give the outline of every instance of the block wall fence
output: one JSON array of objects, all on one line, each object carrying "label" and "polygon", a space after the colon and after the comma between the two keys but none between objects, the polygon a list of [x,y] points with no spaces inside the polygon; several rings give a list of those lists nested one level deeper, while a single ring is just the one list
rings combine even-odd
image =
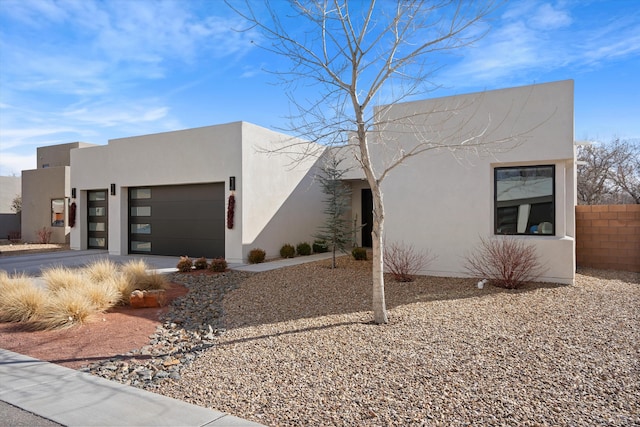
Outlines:
[{"label": "block wall fence", "polygon": [[576,255],[578,267],[589,267],[603,269],[611,269],[627,271],[640,272],[640,205],[578,205],[576,209]]}]

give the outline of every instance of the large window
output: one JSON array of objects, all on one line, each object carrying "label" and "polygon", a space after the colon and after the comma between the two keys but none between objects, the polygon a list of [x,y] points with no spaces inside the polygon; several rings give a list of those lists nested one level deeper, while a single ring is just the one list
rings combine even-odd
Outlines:
[{"label": "large window", "polygon": [[543,165],[541,166],[500,167],[494,169],[494,195],[495,234],[555,235],[555,165]]}]

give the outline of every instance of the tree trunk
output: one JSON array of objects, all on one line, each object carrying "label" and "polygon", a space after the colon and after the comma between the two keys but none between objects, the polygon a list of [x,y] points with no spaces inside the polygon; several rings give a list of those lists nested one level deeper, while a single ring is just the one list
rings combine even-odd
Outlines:
[{"label": "tree trunk", "polygon": [[374,322],[377,324],[383,324],[388,322],[388,318],[386,308],[384,285],[383,253],[384,249],[383,240],[384,216],[384,212],[382,196],[379,186],[375,186],[372,190],[374,208],[373,213],[372,239],[373,251],[373,302]]}]

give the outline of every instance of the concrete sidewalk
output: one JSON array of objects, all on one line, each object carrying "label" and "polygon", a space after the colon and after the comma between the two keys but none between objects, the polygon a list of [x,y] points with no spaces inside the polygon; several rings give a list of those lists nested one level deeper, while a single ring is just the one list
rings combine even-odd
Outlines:
[{"label": "concrete sidewalk", "polygon": [[[101,378],[5,350],[0,349],[0,400],[14,406],[0,405],[0,424],[13,419],[40,424],[41,418],[66,426],[248,426],[261,426],[251,422],[223,413]],[[28,411],[23,414],[20,410]]]}]

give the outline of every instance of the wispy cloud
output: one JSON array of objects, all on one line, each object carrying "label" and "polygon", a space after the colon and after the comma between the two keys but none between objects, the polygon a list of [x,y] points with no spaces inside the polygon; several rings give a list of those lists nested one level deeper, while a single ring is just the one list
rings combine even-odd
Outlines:
[{"label": "wispy cloud", "polygon": [[578,68],[598,66],[602,61],[617,57],[626,57],[640,53],[640,25],[637,19],[629,19],[623,16],[613,17],[610,22],[602,22],[598,16],[580,19],[580,3],[562,2],[555,5],[546,2],[522,1],[515,3],[508,3],[500,18],[492,22],[492,29],[488,36],[478,42],[473,48],[466,51],[460,61],[447,70],[443,76],[449,84],[459,87],[503,85],[530,83],[540,73],[562,67]]}]

